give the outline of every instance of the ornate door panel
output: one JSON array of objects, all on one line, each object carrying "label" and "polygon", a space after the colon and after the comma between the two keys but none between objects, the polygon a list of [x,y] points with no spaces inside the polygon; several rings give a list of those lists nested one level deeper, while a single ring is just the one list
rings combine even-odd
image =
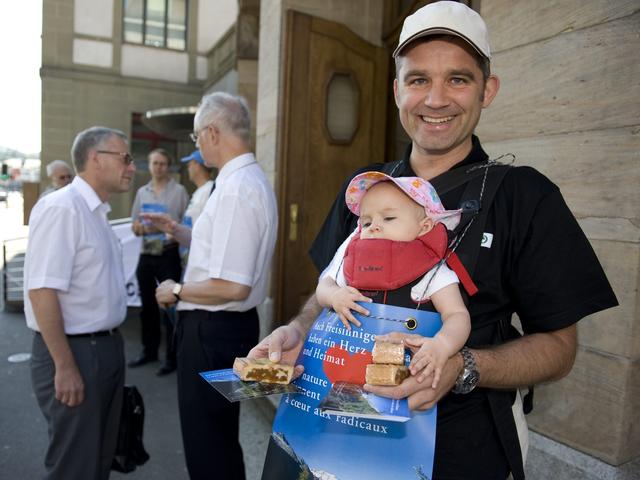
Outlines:
[{"label": "ornate door panel", "polygon": [[307,253],[345,177],[359,167],[374,162],[384,161],[388,52],[365,41],[343,25],[289,10],[287,17],[285,45],[284,91],[282,107],[283,126],[279,140],[279,204],[280,224],[275,282],[275,325],[287,322],[315,289],[318,274]]}]

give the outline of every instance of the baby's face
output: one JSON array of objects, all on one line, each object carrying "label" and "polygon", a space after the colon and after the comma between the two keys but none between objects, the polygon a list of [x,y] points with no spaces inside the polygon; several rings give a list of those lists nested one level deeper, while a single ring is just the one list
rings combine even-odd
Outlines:
[{"label": "baby's face", "polygon": [[381,182],[369,189],[362,199],[360,211],[361,239],[385,239],[397,241],[411,241],[433,229],[433,221],[427,218],[423,207],[412,200],[391,182]]}]

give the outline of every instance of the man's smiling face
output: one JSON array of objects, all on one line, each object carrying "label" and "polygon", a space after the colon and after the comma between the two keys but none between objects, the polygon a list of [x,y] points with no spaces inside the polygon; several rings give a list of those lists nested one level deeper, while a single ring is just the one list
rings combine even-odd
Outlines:
[{"label": "man's smiling face", "polygon": [[394,85],[394,93],[402,125],[413,141],[414,151],[419,154],[431,156],[442,156],[459,150],[464,153],[463,159],[471,148],[471,136],[479,120],[482,109],[490,104],[497,92],[498,84],[496,77],[491,76],[485,81],[472,49],[465,41],[454,37],[437,37],[416,42],[405,49],[402,54],[401,64]]}]

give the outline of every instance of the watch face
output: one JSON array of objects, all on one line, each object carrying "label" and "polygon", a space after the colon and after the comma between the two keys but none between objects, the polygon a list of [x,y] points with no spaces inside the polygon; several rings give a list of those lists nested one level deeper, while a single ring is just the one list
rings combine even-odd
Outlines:
[{"label": "watch face", "polygon": [[468,376],[466,377],[464,381],[465,385],[468,385],[472,390],[476,386],[479,380],[479,375],[477,371],[475,370],[471,370],[473,371],[470,371]]},{"label": "watch face", "polygon": [[479,380],[479,373],[475,370],[465,369],[463,373],[460,385],[455,387],[455,393],[464,394],[470,393],[476,386]]}]

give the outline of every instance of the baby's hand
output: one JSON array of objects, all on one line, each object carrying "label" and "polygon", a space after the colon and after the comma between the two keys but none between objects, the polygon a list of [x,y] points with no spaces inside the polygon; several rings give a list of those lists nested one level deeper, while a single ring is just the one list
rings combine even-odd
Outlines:
[{"label": "baby's hand", "polygon": [[415,376],[419,372],[416,380],[420,383],[433,374],[432,388],[436,388],[441,376],[442,370],[448,358],[447,349],[445,343],[434,338],[416,336],[405,339],[405,343],[414,353],[413,357],[409,366],[411,374]]},{"label": "baby's hand", "polygon": [[331,304],[333,309],[338,315],[341,321],[349,331],[351,328],[349,321],[360,328],[361,324],[355,317],[352,312],[352,310],[366,316],[369,316],[369,311],[364,308],[355,301],[372,302],[370,298],[364,296],[356,289],[352,287],[341,287],[332,294],[332,300]]}]

